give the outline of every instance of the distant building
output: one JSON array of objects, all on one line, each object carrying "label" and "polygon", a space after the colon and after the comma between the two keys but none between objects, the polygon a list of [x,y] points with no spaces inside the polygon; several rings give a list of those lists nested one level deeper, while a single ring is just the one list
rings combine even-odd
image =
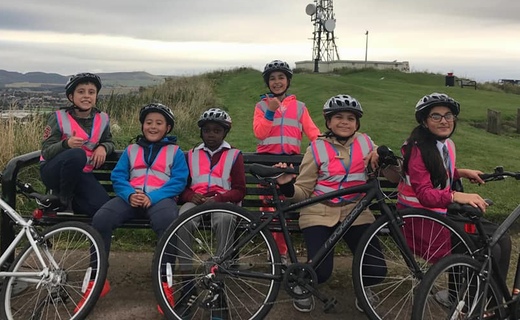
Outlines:
[{"label": "distant building", "polygon": [[[374,61],[354,60],[337,60],[335,61],[319,61],[318,67],[319,73],[326,73],[331,72],[338,69],[347,68],[357,69],[370,68],[383,70],[387,69],[398,70],[406,73],[410,72],[409,62],[407,61],[397,62],[399,61]],[[305,61],[299,61],[295,62],[296,68],[310,71],[314,71],[315,64],[315,60],[309,60]]]}]

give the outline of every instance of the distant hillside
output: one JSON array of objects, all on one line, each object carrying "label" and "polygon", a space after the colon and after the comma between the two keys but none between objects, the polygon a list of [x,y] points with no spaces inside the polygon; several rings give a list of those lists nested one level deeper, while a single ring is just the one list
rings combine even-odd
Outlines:
[{"label": "distant hillside", "polygon": [[[49,86],[56,86],[63,87],[71,75],[66,76],[54,73],[33,72],[23,73],[0,70],[0,88],[10,87],[21,88],[34,88],[40,86],[48,87]],[[98,73],[101,79],[105,88],[114,88],[129,87],[129,88],[153,86],[162,83],[167,76],[163,76],[153,75],[146,72],[116,72],[114,73]]]}]

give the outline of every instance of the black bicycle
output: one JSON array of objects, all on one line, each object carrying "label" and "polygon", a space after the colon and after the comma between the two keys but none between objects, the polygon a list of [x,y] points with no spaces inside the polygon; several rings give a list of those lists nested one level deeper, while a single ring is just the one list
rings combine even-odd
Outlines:
[{"label": "black bicycle", "polygon": [[[159,304],[169,319],[206,319],[217,313],[226,315],[231,319],[262,319],[268,314],[274,303],[282,303],[314,296],[323,302],[325,312],[332,311],[337,299],[325,297],[317,288],[316,269],[325,257],[339,242],[359,215],[374,202],[379,202],[381,214],[363,236],[355,254],[352,270],[356,295],[367,316],[372,319],[410,319],[414,289],[433,260],[454,252],[473,252],[474,245],[466,233],[444,216],[427,212],[410,211],[398,212],[382,190],[378,177],[382,168],[397,163],[397,157],[387,151],[380,154],[381,167],[374,172],[368,172],[368,179],[365,184],[331,192],[288,205],[281,200],[277,189],[276,178],[289,170],[253,164],[249,171],[269,187],[272,192],[276,211],[256,215],[239,206],[226,203],[209,203],[198,206],[179,217],[168,229],[160,239],[155,252],[152,269],[153,287]],[[352,193],[360,193],[364,195],[345,220],[338,225],[336,230],[320,251],[308,263],[298,262],[297,254],[287,228],[286,214],[314,204]],[[281,263],[279,252],[269,228],[274,223],[278,224],[287,242],[290,263],[287,267]],[[379,272],[374,272],[373,266],[368,266],[367,252],[374,252],[373,248],[378,248],[374,257],[379,260]],[[163,283],[175,289],[175,306],[169,304]],[[292,299],[277,300],[280,285]],[[218,221],[229,221],[225,228],[218,227]],[[272,257],[268,262],[265,258],[266,252]],[[424,245],[415,246],[416,241]]]},{"label": "black bicycle", "polygon": [[[520,205],[516,207],[492,235],[487,235],[484,231],[481,219],[482,215],[481,211],[466,205],[462,210],[475,225],[481,246],[471,255],[455,254],[442,259],[431,267],[424,277],[417,291],[411,319],[520,319],[519,303],[520,299],[520,258],[519,258],[512,291],[509,290],[506,281],[507,275],[500,274],[497,262],[493,257],[493,249],[502,236],[508,231],[520,215]],[[520,181],[520,172],[509,172],[498,166],[493,174],[486,174],[481,177],[486,181],[501,180],[507,177],[513,177]]]}]

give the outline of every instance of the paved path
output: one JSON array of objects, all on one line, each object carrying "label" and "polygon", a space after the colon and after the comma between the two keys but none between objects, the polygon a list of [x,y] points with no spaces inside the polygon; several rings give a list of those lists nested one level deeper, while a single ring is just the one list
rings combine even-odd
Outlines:
[{"label": "paved path", "polygon": [[[113,251],[110,257],[110,267],[108,276],[112,289],[108,295],[98,301],[94,310],[87,319],[100,320],[144,319],[148,320],[163,319],[157,311],[156,303],[151,284],[151,261],[153,253],[149,252],[131,252]],[[285,292],[281,290],[277,302],[266,319],[284,319],[288,320],[311,319],[322,319],[326,320],[339,319],[348,319],[357,320],[365,319],[364,315],[358,312],[354,306],[354,295],[350,273],[350,259],[338,256],[335,260],[335,269],[333,277],[321,288],[326,295],[336,297],[339,301],[334,314],[325,314],[322,310],[322,303],[318,302],[314,311],[307,314],[300,313],[293,308],[291,300]]]}]

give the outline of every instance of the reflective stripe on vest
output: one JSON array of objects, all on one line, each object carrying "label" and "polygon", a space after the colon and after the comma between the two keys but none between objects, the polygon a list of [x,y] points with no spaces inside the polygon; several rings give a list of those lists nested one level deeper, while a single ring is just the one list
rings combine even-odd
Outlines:
[{"label": "reflective stripe on vest", "polygon": [[[442,214],[446,214],[447,210],[446,208],[432,208],[424,207],[420,202],[416,196],[416,194],[411,185],[409,175],[405,175],[404,179],[402,179],[398,186],[398,203],[406,207],[419,208],[425,209]],[[450,159],[450,166],[448,174],[448,180],[445,189],[451,190],[451,182],[454,175],[456,159],[455,145],[451,139],[447,139],[446,142]]]},{"label": "reflective stripe on vest", "polygon": [[197,193],[204,194],[211,192],[223,193],[231,189],[231,170],[240,151],[236,149],[232,149],[224,150],[218,162],[215,166],[211,167],[211,160],[208,154],[204,150],[201,149],[197,150],[191,150],[188,154],[188,161],[190,169],[190,175],[192,179],[190,188]]},{"label": "reflective stripe on vest", "polygon": [[[305,105],[304,103],[296,100],[293,96],[289,96],[280,103],[286,107],[282,114],[281,108],[278,108],[275,113],[270,133],[266,139],[261,140],[257,140],[257,152],[260,153],[287,154],[299,154],[301,149],[302,131],[302,127],[301,118],[303,114]],[[266,99],[264,99],[258,103],[256,107],[261,109],[265,113],[268,109],[268,104]]]},{"label": "reflective stripe on vest", "polygon": [[168,145],[161,148],[151,166],[148,166],[144,158],[144,148],[136,144],[132,144],[127,149],[129,160],[130,172],[129,183],[135,188],[139,188],[146,192],[150,192],[163,186],[171,177],[171,171],[176,153],[179,148],[177,145]]},{"label": "reflective stripe on vest", "polygon": [[[350,146],[350,162],[347,167],[344,162],[337,157],[339,153],[333,144],[325,140],[319,139],[311,143],[311,148],[317,165],[319,169],[318,176],[318,180],[313,193],[319,195],[333,191],[365,183],[367,178],[363,159],[373,150],[373,145],[369,137],[365,134],[358,134]],[[337,203],[343,201],[353,202],[357,198],[361,196],[360,194],[350,194],[330,201]]]},{"label": "reflective stripe on vest", "polygon": [[[57,120],[60,130],[62,133],[62,141],[68,139],[73,136],[79,137],[86,141],[81,148],[86,152],[87,158],[86,164],[83,169],[84,172],[91,172],[94,168],[90,163],[94,149],[99,145],[99,142],[103,133],[109,124],[109,119],[107,114],[103,112],[96,113],[93,120],[93,125],[90,134],[87,134],[84,130],[69,113],[64,110],[58,110],[56,113]],[[42,161],[45,159],[41,155],[40,160]]]}]

